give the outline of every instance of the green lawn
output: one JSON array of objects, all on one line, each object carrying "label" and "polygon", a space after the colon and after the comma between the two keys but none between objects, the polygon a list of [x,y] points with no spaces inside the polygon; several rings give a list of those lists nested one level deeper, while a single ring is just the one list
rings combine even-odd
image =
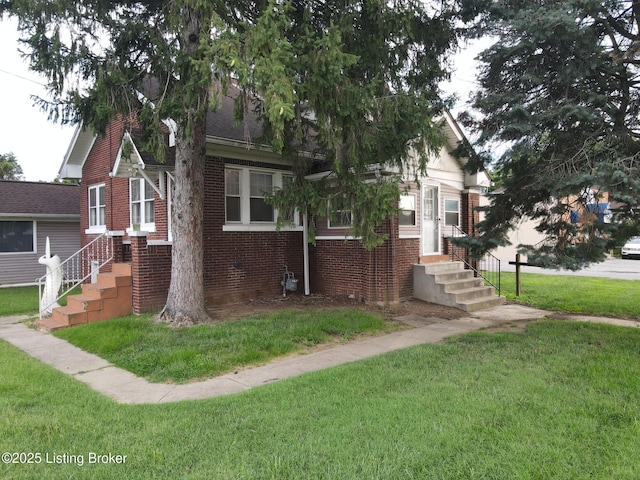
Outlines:
[{"label": "green lawn", "polygon": [[[0,316],[27,315],[38,315],[39,309],[39,297],[38,286],[28,286],[26,287],[18,287],[0,288]],[[69,292],[59,300],[59,304],[63,306],[66,305],[66,296],[81,293],[81,287],[79,286]]]},{"label": "green lawn", "polygon": [[259,364],[322,343],[338,340],[349,340],[362,333],[387,332],[401,327],[397,324],[358,310],[289,310],[274,313],[259,315],[236,321],[176,329],[161,323],[154,323],[151,315],[126,317],[109,321],[82,325],[58,331],[54,334],[87,351],[93,353],[124,369],[155,382],[184,382],[194,379],[208,378],[231,371],[239,367]]},{"label": "green lawn", "polygon": [[633,318],[640,318],[640,281],[590,277],[559,275],[533,274],[521,274],[521,297],[515,297],[515,273],[502,273],[501,279],[502,295],[506,296],[508,300],[515,301],[539,308],[566,312],[607,316]]},{"label": "green lawn", "polygon": [[0,316],[21,315],[25,315],[38,314],[39,307],[38,290],[37,286],[25,287],[0,288]]},{"label": "green lawn", "polygon": [[[0,452],[38,452],[41,464],[0,464],[0,479],[117,478],[140,479],[478,479],[640,479],[640,348],[640,330],[593,324],[543,321],[529,325],[526,333],[473,333],[436,345],[424,345],[309,374],[221,398],[162,405],[118,405],[70,377],[38,362],[4,342],[0,342]],[[88,464],[90,453],[127,455],[124,464]],[[71,463],[45,464],[46,454],[50,460],[67,458]]]}]

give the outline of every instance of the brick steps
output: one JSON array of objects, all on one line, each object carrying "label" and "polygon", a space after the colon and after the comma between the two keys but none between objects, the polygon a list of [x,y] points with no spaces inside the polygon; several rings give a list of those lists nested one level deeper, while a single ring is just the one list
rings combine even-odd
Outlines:
[{"label": "brick steps", "polygon": [[442,262],[427,264],[418,264],[413,266],[414,292],[414,297],[429,302],[454,307],[469,312],[490,308],[503,304],[507,299],[502,296],[497,296],[493,288],[485,286],[483,279],[474,277],[473,271],[465,269],[463,262]]},{"label": "brick steps", "polygon": [[75,295],[67,296],[67,306],[55,308],[50,318],[42,319],[37,323],[38,330],[48,332],[80,324],[106,320],[132,314],[132,286],[131,265],[123,263],[112,264],[112,272],[98,274],[96,284],[82,284],[82,293]]}]

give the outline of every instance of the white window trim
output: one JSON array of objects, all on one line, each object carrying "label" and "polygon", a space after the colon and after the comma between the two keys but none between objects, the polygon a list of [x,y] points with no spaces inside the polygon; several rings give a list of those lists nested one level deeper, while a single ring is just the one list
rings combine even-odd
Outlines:
[{"label": "white window trim", "polygon": [[350,235],[320,235],[315,237],[316,240],[339,240],[343,241],[354,240],[358,240],[358,241],[362,238]]},{"label": "white window trim", "polygon": [[[127,229],[127,234],[131,234],[134,230],[132,214],[133,214],[132,189],[132,185],[134,181],[139,182],[140,186],[140,195],[141,199],[136,202],[140,204],[140,213],[143,220],[145,220],[145,211],[146,213],[145,204],[148,202],[153,202],[154,208],[154,220],[155,218],[155,189],[150,186],[145,178],[135,177],[137,178],[129,178],[129,203],[130,225]],[[151,233],[155,233],[156,229],[155,222],[140,222],[138,231],[141,231]],[[146,188],[151,188],[153,195],[153,199],[146,199]]]},{"label": "white window trim", "polygon": [[[87,199],[88,227],[85,231],[86,234],[100,234],[106,232],[106,188],[105,183],[97,183],[99,184],[90,185],[87,190]],[[98,210],[96,217],[99,221],[99,211],[100,207],[99,202],[99,189],[101,188],[105,189],[105,203],[104,207],[105,211],[105,223],[101,224],[91,225],[91,214],[92,208],[97,208]],[[91,206],[91,192],[92,188],[96,190],[96,199],[97,205],[94,207]]]},{"label": "white window trim", "polygon": [[0,252],[0,256],[25,255],[25,254],[29,255],[33,254],[38,253],[37,242],[38,237],[37,234],[37,222],[34,220],[17,218],[5,219],[0,219],[0,221],[32,222],[32,236],[33,234],[32,243],[33,247],[31,251],[13,252]]},{"label": "white window trim", "polygon": [[417,210],[418,202],[418,197],[416,193],[410,192],[412,193],[407,193],[400,196],[407,196],[405,197],[412,196],[414,199],[414,210],[413,208],[414,216],[414,223],[411,225],[398,225],[400,229],[416,228],[418,225],[418,208]]},{"label": "white window trim", "polygon": [[[336,212],[349,212],[351,215],[351,222],[347,225],[340,225],[332,226],[332,220],[330,216],[326,219],[327,225],[327,230],[344,230],[342,231],[348,230],[352,227],[353,223],[353,214],[351,209],[344,209],[342,210],[336,210]],[[331,200],[327,200],[327,209],[329,213],[331,210]]]},{"label": "white window trim", "polygon": [[[284,171],[234,165],[229,164],[225,166],[225,171],[232,170],[240,171],[240,221],[230,221],[226,220],[226,184],[224,193],[225,203],[225,223],[222,228],[224,232],[266,232],[277,231],[276,222],[279,214],[278,210],[274,208],[274,221],[268,222],[250,221],[250,176],[251,172],[272,174],[273,188],[282,188],[283,184],[283,177],[292,176],[291,171]],[[280,231],[302,231],[303,229],[300,220],[299,212],[295,211],[293,219],[295,226],[286,226],[280,229]]]}]

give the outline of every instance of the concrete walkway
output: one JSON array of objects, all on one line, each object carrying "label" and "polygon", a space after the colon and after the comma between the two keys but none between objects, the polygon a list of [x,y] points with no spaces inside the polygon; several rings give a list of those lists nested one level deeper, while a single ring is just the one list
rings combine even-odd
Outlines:
[{"label": "concrete walkway", "polygon": [[[100,357],[86,352],[54,336],[31,329],[19,322],[26,317],[0,317],[0,338],[21,349],[33,357],[85,383],[95,390],[119,402],[132,404],[172,402],[207,398],[235,393],[297,375],[363,359],[395,350],[426,343],[437,343],[449,336],[523,320],[535,320],[548,316],[551,312],[511,304],[473,313],[467,317],[454,320],[447,320],[410,315],[396,318],[415,328],[389,334],[368,338],[364,340],[334,346],[308,354],[303,354],[199,382],[179,385],[149,382],[115,366]],[[640,321],[572,316],[567,319],[613,323],[622,326],[640,327]]]}]

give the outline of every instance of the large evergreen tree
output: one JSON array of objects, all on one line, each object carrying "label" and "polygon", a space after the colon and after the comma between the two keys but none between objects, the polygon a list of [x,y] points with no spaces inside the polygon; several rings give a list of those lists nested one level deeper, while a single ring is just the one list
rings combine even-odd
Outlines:
[{"label": "large evergreen tree", "polygon": [[[624,0],[469,0],[482,14],[478,33],[492,35],[496,42],[481,54],[480,88],[472,103],[482,116],[474,125],[480,134],[479,146],[490,147],[501,143],[509,147],[494,166],[500,173],[504,189],[493,198],[477,239],[467,239],[466,244],[480,253],[506,242],[508,233],[522,217],[528,216],[540,223],[538,229],[548,237],[545,243],[523,247],[543,265],[577,269],[590,262],[601,261],[607,249],[620,244],[629,236],[639,231],[637,210],[640,205],[640,35],[640,2]],[[602,192],[607,192],[614,201],[614,223],[605,223],[595,204],[604,202]]]},{"label": "large evergreen tree", "polygon": [[[204,0],[140,1],[0,0],[0,11],[17,17],[32,69],[47,75],[52,98],[42,102],[52,116],[66,122],[82,121],[100,133],[116,115],[134,119],[150,134],[148,147],[162,153],[162,120],[171,118],[177,126],[174,206],[171,219],[174,233],[172,279],[163,316],[175,324],[192,323],[206,317],[202,277],[202,220],[206,109],[211,108],[232,79],[242,91],[235,104],[239,122],[253,109],[263,122],[266,142],[293,162],[296,180],[271,198],[278,206],[327,215],[345,207],[353,211],[354,231],[369,248],[382,240],[373,230],[379,221],[393,213],[399,187],[378,174],[386,166],[404,167],[410,148],[425,153],[440,146],[439,130],[433,120],[442,107],[436,84],[446,76],[442,58],[456,43],[457,1],[361,0],[239,0],[228,2]],[[152,101],[139,101],[146,79],[153,79],[158,88]],[[306,182],[305,175],[323,170],[333,172],[331,181]],[[416,168],[424,170],[426,158],[424,154]],[[369,167],[375,163],[382,167],[374,171]]]}]

